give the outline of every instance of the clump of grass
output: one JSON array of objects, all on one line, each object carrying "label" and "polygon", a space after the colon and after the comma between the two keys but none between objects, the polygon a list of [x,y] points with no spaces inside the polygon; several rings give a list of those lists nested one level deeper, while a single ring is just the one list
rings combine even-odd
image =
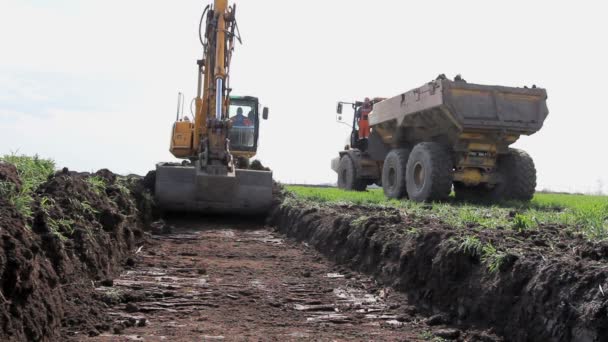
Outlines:
[{"label": "clump of grass", "polygon": [[479,257],[481,261],[487,268],[490,273],[496,273],[501,269],[507,260],[508,254],[502,251],[499,251],[491,242],[484,243],[477,237],[472,235],[459,238],[451,238],[450,241],[452,245],[458,250],[472,257]]},{"label": "clump of grass", "polygon": [[33,194],[40,185],[45,182],[55,169],[55,165],[53,161],[48,159],[43,159],[36,155],[32,157],[20,155],[13,154],[0,157],[0,161],[6,162],[15,166],[22,185],[19,191],[14,184],[7,182],[0,182],[0,194],[9,201],[10,204],[14,206],[21,216],[27,220],[31,220],[33,215],[32,206],[33,198]]},{"label": "clump of grass", "polygon": [[99,211],[95,209],[91,206],[91,204],[86,201],[82,201],[81,203],[80,201],[80,206],[82,213],[86,214],[95,215],[99,213]]},{"label": "clump of grass", "polygon": [[592,205],[575,210],[573,214],[575,222],[581,227],[586,235],[591,238],[601,240],[608,238],[608,203],[603,205]]},{"label": "clump of grass", "polygon": [[49,213],[50,208],[54,206],[56,202],[55,201],[53,198],[46,196],[44,196],[40,201],[40,206],[43,212],[48,215]]},{"label": "clump of grass", "polygon": [[33,192],[43,183],[47,180],[50,175],[55,171],[55,164],[53,160],[40,158],[37,154],[33,157],[21,155],[11,154],[0,157],[0,160],[15,166],[22,183],[22,186],[25,190]]},{"label": "clump of grass", "polygon": [[434,342],[445,342],[447,341],[443,338],[436,336],[430,331],[427,330],[420,334],[420,337],[422,340]]},{"label": "clump of grass", "polygon": [[421,234],[420,229],[413,227],[411,227],[406,230],[406,234],[410,236],[417,237]]},{"label": "clump of grass", "polygon": [[123,196],[130,196],[131,193],[128,187],[124,184],[120,182],[118,182],[114,185]]},{"label": "clump of grass", "polygon": [[370,217],[366,216],[361,216],[355,219],[351,222],[354,227],[361,227],[368,221]]},{"label": "clump of grass", "polygon": [[490,273],[494,273],[498,272],[503,265],[506,260],[507,254],[503,252],[497,250],[491,243],[488,243],[483,246],[482,252],[482,256],[481,260],[487,267]]},{"label": "clump of grass", "polygon": [[470,256],[475,257],[481,256],[484,250],[484,247],[481,241],[477,237],[473,236],[465,236],[462,240],[459,246],[459,249]]},{"label": "clump of grass", "polygon": [[513,228],[518,231],[521,232],[528,230],[534,227],[535,225],[535,220],[530,217],[526,215],[523,215],[518,213],[514,216],[513,221]]},{"label": "clump of grass", "polygon": [[31,205],[33,201],[32,193],[23,189],[22,188],[19,192],[15,186],[16,185],[8,182],[0,182],[0,196],[6,198],[11,205],[19,212],[21,216],[27,220],[31,219],[33,215]]},{"label": "clump of grass", "polygon": [[479,211],[474,208],[469,207],[465,207],[460,210],[459,210],[457,214],[460,225],[478,225],[482,223],[482,217],[483,217]]},{"label": "clump of grass", "polygon": [[105,179],[101,177],[97,176],[93,176],[86,179],[87,182],[90,186],[93,191],[94,192],[98,195],[100,195],[105,194],[105,193],[107,186]]},{"label": "clump of grass", "polygon": [[109,305],[121,303],[124,299],[124,293],[120,290],[113,288],[109,288],[102,293],[100,299],[107,304],[111,304]]},{"label": "clump of grass", "polygon": [[56,220],[50,217],[47,217],[47,224],[52,233],[56,236],[63,241],[68,240],[64,232],[68,234],[68,235],[72,235],[74,231],[74,221],[70,219],[66,219],[64,218]]},{"label": "clump of grass", "polygon": [[95,215],[99,213],[99,211],[92,207],[92,205],[87,201],[81,201],[77,199],[73,198],[70,198],[69,201],[73,208],[74,207],[79,213],[84,214],[86,214]]},{"label": "clump of grass", "polygon": [[281,204],[281,207],[295,207],[299,206],[300,202],[298,200],[295,196],[286,196],[283,200]]},{"label": "clump of grass", "polygon": [[431,340],[434,336],[434,335],[430,330],[429,332],[428,330],[421,333],[420,338],[424,340]]}]

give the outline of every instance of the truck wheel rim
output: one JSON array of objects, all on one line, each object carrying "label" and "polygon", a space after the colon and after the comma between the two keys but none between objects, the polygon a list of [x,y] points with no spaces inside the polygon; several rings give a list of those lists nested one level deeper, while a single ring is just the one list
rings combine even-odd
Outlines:
[{"label": "truck wheel rim", "polygon": [[417,189],[419,190],[423,188],[425,181],[425,172],[424,168],[422,164],[418,162],[415,166],[414,169],[414,181]]}]

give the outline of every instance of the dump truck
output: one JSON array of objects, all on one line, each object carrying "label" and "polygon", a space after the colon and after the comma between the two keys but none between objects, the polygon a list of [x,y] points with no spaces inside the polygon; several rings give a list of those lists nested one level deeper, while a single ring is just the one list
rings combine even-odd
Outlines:
[{"label": "dump truck", "polygon": [[353,102],[339,102],[337,108],[338,120],[343,122],[343,107],[350,104],[354,111],[350,141],[332,162],[332,168],[338,175],[338,187],[346,190],[363,191],[368,186],[374,184],[382,187],[386,197],[397,199],[407,198],[420,202],[445,200],[454,189],[457,198],[469,200],[498,200],[507,199],[529,201],[534,196],[536,185],[536,172],[533,160],[526,152],[509,147],[523,135],[532,135],[541,129],[548,114],[546,90],[535,87],[512,87],[483,85],[468,83],[458,75],[453,81],[440,74],[438,78],[420,87],[391,98],[376,98]]},{"label": "dump truck", "polygon": [[214,0],[213,5],[209,5],[204,9],[199,26],[199,36],[203,49],[203,58],[197,61],[197,94],[193,101],[195,109],[192,120],[183,114],[183,96],[178,96],[178,112],[171,131],[170,151],[176,158],[185,159],[182,163],[159,163],[156,167],[155,198],[160,210],[228,214],[264,214],[270,209],[272,201],[272,172],[249,169],[249,161],[257,152],[259,135],[260,111],[263,119],[268,119],[268,108],[261,108],[257,97],[231,95],[232,88],[229,83],[230,64],[236,40],[241,41],[236,20],[236,5],[229,6],[227,0]]}]

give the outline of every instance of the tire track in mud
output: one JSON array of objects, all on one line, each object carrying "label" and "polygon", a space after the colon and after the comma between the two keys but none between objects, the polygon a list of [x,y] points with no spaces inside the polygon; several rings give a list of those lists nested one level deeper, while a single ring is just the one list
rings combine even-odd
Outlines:
[{"label": "tire track in mud", "polygon": [[172,232],[167,235],[156,235],[135,255],[135,265],[113,281],[113,285],[96,289],[109,305],[107,313],[115,323],[113,327],[100,327],[107,332],[89,339],[95,341],[135,341],[257,340],[379,340],[419,341],[431,340],[437,336],[458,340],[477,340],[482,337],[494,340],[484,333],[473,333],[440,325],[441,318],[421,316],[415,308],[408,305],[405,295],[379,285],[369,277],[340,268],[329,262],[311,247],[283,239],[281,235],[262,225],[239,222],[233,223],[201,223],[199,219],[179,222],[174,220]]}]

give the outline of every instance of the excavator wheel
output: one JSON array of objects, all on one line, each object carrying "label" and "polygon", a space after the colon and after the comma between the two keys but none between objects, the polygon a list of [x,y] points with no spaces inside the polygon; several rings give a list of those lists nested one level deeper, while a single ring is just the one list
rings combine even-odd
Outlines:
[{"label": "excavator wheel", "polygon": [[407,164],[406,177],[407,190],[410,199],[419,202],[426,202],[446,199],[451,194],[453,179],[453,164],[450,152],[447,147],[435,142],[423,142],[415,146],[411,153]]},{"label": "excavator wheel", "polygon": [[338,168],[338,188],[346,190],[355,191],[365,191],[367,186],[366,182],[358,177],[356,168],[353,161],[351,157],[345,154],[340,160]]}]

